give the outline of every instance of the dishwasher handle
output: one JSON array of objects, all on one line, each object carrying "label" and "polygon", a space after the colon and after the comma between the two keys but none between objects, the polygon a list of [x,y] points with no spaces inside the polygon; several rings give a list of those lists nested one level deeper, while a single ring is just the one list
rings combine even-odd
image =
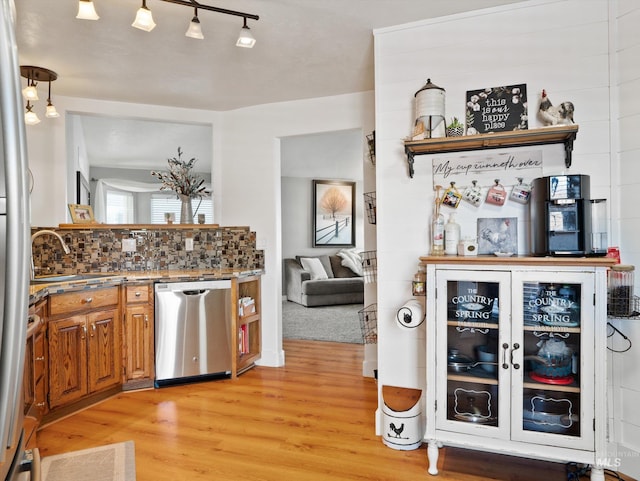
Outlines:
[{"label": "dishwasher handle", "polygon": [[199,289],[201,290],[183,290],[182,293],[187,296],[194,296],[201,295],[207,292],[207,290],[203,289]]}]

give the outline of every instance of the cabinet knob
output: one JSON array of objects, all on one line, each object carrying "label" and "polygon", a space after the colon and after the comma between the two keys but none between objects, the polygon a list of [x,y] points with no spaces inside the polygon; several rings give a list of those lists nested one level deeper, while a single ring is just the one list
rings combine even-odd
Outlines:
[{"label": "cabinet knob", "polygon": [[85,298],[84,302],[88,304],[92,302],[93,301],[92,297],[87,297],[89,298]]},{"label": "cabinet knob", "polygon": [[136,291],[134,295],[136,296],[134,297],[139,297],[141,296],[141,292],[137,291]]},{"label": "cabinet knob", "polygon": [[35,361],[44,361],[45,359],[45,357],[43,356],[39,356],[35,358]]},{"label": "cabinet knob", "polygon": [[36,406],[42,408],[40,407],[45,407],[45,402],[39,402],[41,403],[36,403]]}]

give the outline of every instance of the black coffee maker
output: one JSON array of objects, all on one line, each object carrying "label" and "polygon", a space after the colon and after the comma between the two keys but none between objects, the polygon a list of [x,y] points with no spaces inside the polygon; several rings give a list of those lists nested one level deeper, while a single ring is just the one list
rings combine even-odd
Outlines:
[{"label": "black coffee maker", "polygon": [[541,256],[583,256],[606,255],[606,250],[592,247],[592,202],[590,198],[590,177],[586,175],[557,175],[534,179],[532,186],[532,194],[530,203],[532,255]]}]

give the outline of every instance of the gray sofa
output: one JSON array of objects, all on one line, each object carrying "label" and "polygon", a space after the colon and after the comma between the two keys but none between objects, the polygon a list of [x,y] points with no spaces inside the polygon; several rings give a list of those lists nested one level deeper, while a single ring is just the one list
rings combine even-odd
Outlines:
[{"label": "gray sofa", "polygon": [[[342,258],[336,255],[324,255],[322,256],[298,256],[294,259],[290,258],[284,259],[285,287],[287,299],[307,307],[364,303],[364,278],[356,274],[350,269],[341,265]],[[318,257],[329,278],[312,280],[310,271],[305,271],[300,261],[300,257]]]}]

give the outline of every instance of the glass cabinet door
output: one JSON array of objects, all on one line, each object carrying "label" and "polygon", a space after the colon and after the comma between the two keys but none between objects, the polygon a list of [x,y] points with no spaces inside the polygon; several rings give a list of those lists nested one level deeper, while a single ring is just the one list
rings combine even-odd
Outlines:
[{"label": "glass cabinet door", "polygon": [[594,377],[593,344],[594,294],[593,276],[580,273],[516,272],[513,279],[512,316],[512,343],[522,346],[518,359],[519,369],[512,368],[513,397],[512,422],[512,439],[558,446],[593,448],[593,381]]},{"label": "glass cabinet door", "polygon": [[459,432],[477,433],[490,431],[492,437],[509,437],[509,399],[507,371],[502,368],[505,352],[503,345],[509,341],[510,274],[505,272],[441,270],[437,276],[437,358],[446,362],[438,361],[437,392],[437,410],[446,409],[446,415],[437,416],[437,428]]}]

